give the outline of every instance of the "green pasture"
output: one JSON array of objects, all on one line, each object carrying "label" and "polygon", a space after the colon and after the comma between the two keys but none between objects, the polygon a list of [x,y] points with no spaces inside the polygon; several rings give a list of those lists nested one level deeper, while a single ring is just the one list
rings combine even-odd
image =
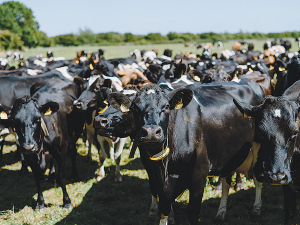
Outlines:
[{"label": "green pasture", "polygon": [[[115,58],[120,57],[130,57],[129,52],[135,49],[144,50],[158,49],[158,56],[162,55],[165,49],[170,49],[174,51],[172,56],[186,52],[191,52],[197,54],[202,54],[203,49],[197,50],[193,42],[191,42],[188,48],[183,45],[185,44],[164,44],[142,45],[132,45],[108,46],[79,46],[65,47],[61,46],[45,48],[40,47],[23,51],[24,58],[26,59],[29,57],[41,54],[45,56],[48,50],[52,50],[55,58],[61,56],[67,59],[72,59],[76,57],[76,51],[87,50],[88,54],[94,52],[99,50],[97,49],[102,49],[105,51],[104,56],[107,59]],[[254,44],[256,50],[263,51],[263,45],[267,40],[244,40]],[[283,40],[290,40],[292,44],[291,51],[299,51],[298,46],[293,38],[286,38]],[[230,49],[235,41],[233,39],[232,41],[224,42],[224,45],[223,49]],[[220,54],[221,52],[215,44],[211,52]],[[0,57],[6,57],[5,51],[0,52]],[[248,46],[243,46],[241,47],[245,48]]]},{"label": "green pasture", "polygon": [[[101,181],[97,183],[96,176],[98,170],[99,157],[94,145],[92,149],[92,163],[86,162],[87,149],[80,138],[77,144],[78,153],[77,165],[80,181],[74,182],[69,179],[67,189],[74,208],[70,210],[62,208],[62,193],[61,188],[47,181],[47,172],[45,178],[44,198],[47,206],[43,214],[35,210],[37,194],[35,183],[31,172],[23,176],[18,175],[21,165],[20,160],[15,158],[16,146],[12,135],[6,138],[2,161],[0,163],[0,224],[11,225],[20,224],[24,225],[33,224],[57,224],[62,225],[66,224],[133,225],[147,225],[158,224],[158,219],[148,216],[151,199],[147,175],[140,160],[138,150],[133,159],[129,159],[129,139],[122,154],[121,167],[121,173],[124,181],[120,183],[113,183],[115,167],[109,158],[105,163],[107,176]],[[237,192],[232,187],[230,191],[225,225],[274,225],[283,224],[284,218],[282,188],[275,186],[271,186],[265,183],[263,188],[262,197],[263,204],[261,216],[256,217],[251,214],[255,195],[253,180],[247,180],[243,178],[245,189]],[[185,48],[183,44],[163,44],[161,45],[144,45],[136,46],[132,45],[120,46],[94,46],[60,47],[30,49],[24,52],[25,58],[39,54],[45,54],[50,48],[54,53],[54,57],[63,56],[69,59],[76,57],[76,51],[85,49],[90,53],[101,48],[105,51],[104,55],[107,59],[119,57],[129,57],[129,51],[137,48],[149,50],[155,47],[161,56],[165,48],[173,49],[173,56],[186,51],[196,53],[198,52],[193,44]],[[199,223],[205,225],[216,224],[214,219],[218,209],[221,194],[213,192],[213,186],[207,181],[200,216]],[[186,210],[189,201],[187,190],[173,205],[177,225],[187,225]],[[252,41],[255,45],[255,49],[262,51],[263,41]],[[224,48],[230,49],[234,41],[225,43]],[[298,50],[295,42],[291,39],[293,47],[292,51]],[[299,209],[296,221],[300,223]],[[214,47],[213,52],[218,52],[218,48]],[[68,177],[72,174],[69,167]],[[4,52],[0,52],[0,57],[3,57]],[[70,160],[67,164],[70,168]]]}]

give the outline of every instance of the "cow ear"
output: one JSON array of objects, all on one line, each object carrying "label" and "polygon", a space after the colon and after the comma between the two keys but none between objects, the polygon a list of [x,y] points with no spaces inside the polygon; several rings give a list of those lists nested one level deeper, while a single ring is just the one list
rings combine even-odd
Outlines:
[{"label": "cow ear", "polygon": [[234,98],[233,101],[234,103],[237,107],[244,115],[244,117],[248,118],[255,117],[256,110],[261,106],[255,106],[249,105]]},{"label": "cow ear", "polygon": [[11,108],[8,106],[7,106],[0,104],[0,121],[3,120],[5,120],[10,119],[11,115]]},{"label": "cow ear", "polygon": [[48,102],[43,105],[39,107],[39,111],[45,115],[47,116],[52,114],[58,111],[59,109],[59,104],[56,102],[51,102],[53,101],[49,102]]},{"label": "cow ear", "polygon": [[36,83],[30,87],[30,96],[33,96],[35,92],[36,92],[46,84],[46,82],[38,82]]},{"label": "cow ear", "polygon": [[106,87],[111,88],[112,84],[112,80],[108,79],[105,79],[104,81],[104,85],[103,83],[102,87]]},{"label": "cow ear", "polygon": [[180,89],[173,91],[170,95],[172,96],[170,100],[169,101],[171,111],[173,109],[179,109],[184,108],[189,104],[193,97],[193,91],[190,89],[184,88],[186,89]]},{"label": "cow ear", "polygon": [[111,93],[108,98],[109,102],[113,107],[117,109],[123,113],[126,113],[130,111],[130,108],[132,103],[130,99],[126,96],[120,93]]}]

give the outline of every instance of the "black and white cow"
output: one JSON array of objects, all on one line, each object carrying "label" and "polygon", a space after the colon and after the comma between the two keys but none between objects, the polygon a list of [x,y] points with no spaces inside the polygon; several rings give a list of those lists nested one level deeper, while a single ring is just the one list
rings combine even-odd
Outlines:
[{"label": "black and white cow", "polygon": [[[111,93],[108,100],[112,106],[124,113],[132,114],[135,121],[135,129],[131,126],[119,128],[126,134],[133,133],[139,143],[140,154],[142,162],[148,174],[152,198],[151,211],[156,211],[157,197],[159,197],[159,201],[161,216],[160,224],[166,224],[171,210],[171,203],[187,188],[190,192],[190,200],[187,214],[190,224],[197,224],[205,182],[208,175],[213,175],[225,177],[229,175],[234,171],[243,172],[247,171],[255,162],[259,145],[252,144],[254,136],[254,119],[239,116],[239,111],[232,102],[233,96],[255,104],[260,102],[250,86],[230,82],[211,85],[190,85],[185,88],[179,88],[168,94],[157,86],[152,84],[144,86],[133,101],[120,93]],[[223,185],[224,198],[222,198],[217,218],[222,220],[225,216],[227,197],[229,185]],[[261,205],[260,192],[258,191],[254,206],[254,213],[259,214]],[[262,186],[255,181],[259,190]]]},{"label": "black and white cow", "polygon": [[43,174],[50,164],[51,166],[52,157],[57,161],[58,165],[57,182],[62,187],[63,195],[63,205],[67,208],[72,208],[71,201],[66,190],[66,167],[68,154],[72,160],[72,177],[78,180],[78,175],[75,160],[77,152],[76,149],[76,142],[82,132],[83,121],[77,113],[73,111],[73,102],[78,96],[78,89],[71,81],[63,81],[59,79],[52,79],[38,90],[32,97],[26,96],[17,99],[12,108],[1,104],[0,111],[7,113],[7,119],[16,130],[25,158],[32,170],[36,183],[38,191],[37,206],[38,210],[43,210],[44,206],[44,199],[42,194],[43,182]]},{"label": "black and white cow", "polygon": [[300,185],[300,153],[299,149],[300,145],[299,130],[299,122],[300,100],[299,96],[300,92],[300,81],[299,80],[284,92],[283,96],[277,97],[268,96],[260,105],[255,106],[236,100],[235,103],[242,113],[251,116],[255,119],[255,128],[256,126],[255,139],[261,144],[261,150],[259,151],[257,164],[254,169],[257,179],[261,180],[265,179],[270,183],[274,185],[281,185],[283,189],[284,199],[284,203],[285,225],[289,225],[294,224],[294,217],[296,209],[296,201],[297,197],[296,193],[299,189]]}]

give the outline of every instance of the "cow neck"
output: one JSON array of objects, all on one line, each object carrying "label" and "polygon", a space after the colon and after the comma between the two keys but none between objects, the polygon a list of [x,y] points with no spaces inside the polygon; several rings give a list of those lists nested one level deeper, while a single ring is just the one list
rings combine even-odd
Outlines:
[{"label": "cow neck", "polygon": [[154,155],[151,155],[147,149],[146,145],[145,148],[147,152],[147,153],[150,157],[148,158],[153,161],[160,161],[164,159],[168,156],[170,151],[168,143],[168,128],[167,130],[167,134],[166,147],[164,147],[164,142],[162,145],[162,151],[161,151],[158,153]]}]

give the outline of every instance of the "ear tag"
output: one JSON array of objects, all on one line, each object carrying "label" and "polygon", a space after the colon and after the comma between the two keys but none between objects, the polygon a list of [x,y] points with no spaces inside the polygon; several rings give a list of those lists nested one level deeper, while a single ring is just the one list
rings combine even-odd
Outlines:
[{"label": "ear tag", "polygon": [[213,55],[212,59],[216,59],[215,55],[214,57]]},{"label": "ear tag", "polygon": [[50,106],[47,111],[46,111],[44,115],[46,115],[47,116],[52,114],[52,109],[51,111]]},{"label": "ear tag", "polygon": [[175,109],[181,109],[183,105],[182,100],[181,98],[181,101],[179,103],[178,102],[174,108]]},{"label": "ear tag", "polygon": [[107,106],[108,105],[108,101],[106,100],[104,100],[104,102]]},{"label": "ear tag", "polygon": [[193,70],[195,68],[191,66],[190,69],[191,70]]},{"label": "ear tag", "polygon": [[130,110],[126,105],[122,104],[121,103],[120,109],[122,113],[126,113],[130,111]]},{"label": "ear tag", "polygon": [[2,111],[0,115],[0,118],[4,120],[4,119],[8,119],[7,113],[3,111]]},{"label": "ear tag", "polygon": [[248,69],[250,70],[248,71],[253,72],[253,69],[251,68]]},{"label": "ear tag", "polygon": [[258,59],[258,56],[253,56],[253,59],[256,60]]},{"label": "ear tag", "polygon": [[136,55],[132,55],[134,56],[132,57],[136,59]]},{"label": "ear tag", "polygon": [[23,66],[24,66],[24,63],[22,61],[20,65]]},{"label": "ear tag", "polygon": [[105,108],[104,108],[100,111],[97,113],[99,114],[103,113],[108,107],[108,103]]},{"label": "ear tag", "polygon": [[248,115],[244,112],[244,117],[249,119],[250,118],[252,117]]},{"label": "ear tag", "polygon": [[145,67],[149,67],[149,63],[144,64],[147,66]]},{"label": "ear tag", "polygon": [[94,70],[94,68],[92,64],[89,65],[89,66],[91,70]]},{"label": "ear tag", "polygon": [[271,64],[269,70],[273,70],[274,68]]},{"label": "ear tag", "polygon": [[200,57],[197,57],[197,60],[200,60]]},{"label": "ear tag", "polygon": [[201,80],[199,76],[194,76],[194,80],[200,82]]},{"label": "ear tag", "polygon": [[279,71],[285,71],[285,68],[283,67],[279,67]]}]

